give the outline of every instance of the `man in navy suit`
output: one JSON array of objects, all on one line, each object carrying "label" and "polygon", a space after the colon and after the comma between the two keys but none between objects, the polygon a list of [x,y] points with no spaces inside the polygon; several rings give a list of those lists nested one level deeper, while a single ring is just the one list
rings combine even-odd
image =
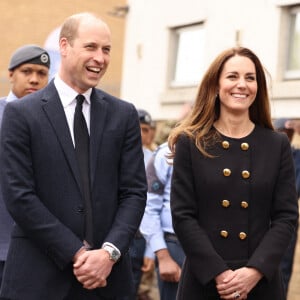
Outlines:
[{"label": "man in navy suit", "polygon": [[[7,207],[15,221],[0,294],[0,299],[29,300],[99,300],[116,299],[132,292],[133,284],[128,248],[139,226],[145,207],[147,186],[144,166],[138,115],[134,106],[95,88],[104,74],[110,61],[111,35],[108,26],[98,17],[88,12],[71,16],[63,24],[59,40],[61,64],[58,74],[44,89],[25,97],[22,101],[15,101],[6,105],[2,126],[0,142],[1,183]],[[88,151],[78,154],[79,144],[77,120],[79,110],[81,115],[81,137],[88,135]],[[82,166],[83,154],[90,157],[88,165]],[[87,175],[83,175],[83,169],[88,169]]]},{"label": "man in navy suit", "polygon": [[[30,45],[25,45],[17,49],[12,55],[9,63],[8,74],[11,85],[11,90],[7,97],[0,98],[0,129],[1,125],[2,117],[5,105],[9,102],[23,97],[28,94],[32,93],[46,86],[48,82],[50,62],[49,55],[46,50],[36,45],[28,44]],[[2,281],[3,271],[7,255],[9,245],[10,235],[12,229],[13,221],[9,215],[5,207],[3,198],[1,194],[1,185],[0,187],[0,287]]]}]

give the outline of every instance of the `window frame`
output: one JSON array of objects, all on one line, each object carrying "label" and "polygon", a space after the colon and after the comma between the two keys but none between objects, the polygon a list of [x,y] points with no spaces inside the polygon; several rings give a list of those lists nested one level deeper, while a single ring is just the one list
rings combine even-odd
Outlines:
[{"label": "window frame", "polygon": [[[200,80],[204,73],[204,62],[205,40],[205,25],[204,21],[188,24],[181,26],[174,27],[170,29],[171,34],[171,41],[170,45],[172,50],[169,61],[169,75],[168,86],[171,88],[176,88],[193,87],[198,85]],[[184,44],[180,45],[180,40],[184,39],[188,40],[188,36],[184,34],[190,34],[190,39],[197,30],[203,38],[199,39],[198,49],[200,47],[201,55],[199,58],[199,62],[194,61],[195,56],[189,59],[186,56],[188,47]],[[192,61],[194,65],[198,65],[197,71],[194,69],[194,74],[198,73],[197,77],[191,78],[187,80],[183,80],[177,72],[182,72],[177,69],[180,68],[184,71],[188,72],[188,67],[192,66]],[[188,66],[181,61],[185,59],[188,59]]]},{"label": "window frame", "polygon": [[297,51],[293,51],[296,39],[295,38],[295,32],[297,32],[295,27],[297,23],[296,23],[298,20],[299,24],[299,28],[298,30],[299,38],[298,42],[299,46],[298,45],[299,50],[298,52],[300,53],[300,5],[294,5],[296,6],[291,6],[288,11],[288,24],[287,28],[288,32],[288,38],[287,51],[285,68],[284,73],[284,79],[289,80],[300,79],[300,60],[298,69],[291,69],[290,66],[293,55],[295,55],[294,52],[296,53]]}]

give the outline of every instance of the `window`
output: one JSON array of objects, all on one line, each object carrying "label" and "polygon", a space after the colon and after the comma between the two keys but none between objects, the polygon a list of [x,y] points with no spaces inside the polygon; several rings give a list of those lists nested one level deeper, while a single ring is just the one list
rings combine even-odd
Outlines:
[{"label": "window", "polygon": [[171,32],[172,36],[173,44],[175,50],[173,58],[171,62],[172,66],[171,82],[171,86],[174,87],[193,86],[198,84],[203,74],[204,70],[204,48],[205,32],[203,23],[198,23],[196,24],[174,28]]},{"label": "window", "polygon": [[300,6],[296,7],[294,7],[290,9],[289,20],[289,38],[288,49],[287,64],[286,69],[285,78],[290,79],[300,78]]}]

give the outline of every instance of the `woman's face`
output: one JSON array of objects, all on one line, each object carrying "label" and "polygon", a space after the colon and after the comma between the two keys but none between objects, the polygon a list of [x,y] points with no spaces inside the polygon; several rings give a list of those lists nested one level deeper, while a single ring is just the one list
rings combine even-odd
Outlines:
[{"label": "woman's face", "polygon": [[247,57],[241,56],[234,56],[225,63],[219,79],[219,88],[220,108],[222,113],[227,112],[238,114],[248,112],[249,108],[256,98],[257,90],[256,72],[254,63]]}]

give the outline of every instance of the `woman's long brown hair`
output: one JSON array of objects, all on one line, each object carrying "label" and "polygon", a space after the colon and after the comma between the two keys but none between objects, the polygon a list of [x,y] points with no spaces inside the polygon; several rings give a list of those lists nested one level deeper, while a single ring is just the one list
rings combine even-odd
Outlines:
[{"label": "woman's long brown hair", "polygon": [[258,89],[256,97],[253,103],[249,109],[250,120],[256,124],[266,128],[273,129],[271,118],[269,98],[265,73],[265,71],[259,59],[250,49],[242,47],[237,47],[226,50],[217,56],[204,75],[199,88],[192,112],[180,123],[171,131],[168,139],[168,143],[171,150],[171,154],[170,157],[174,157],[175,153],[176,143],[180,135],[184,134],[194,140],[196,146],[202,154],[209,157],[212,156],[205,150],[205,145],[210,142],[213,138],[212,130],[213,124],[219,117],[220,113],[220,103],[218,95],[219,79],[225,63],[233,56],[243,56],[248,58],[254,63],[256,71],[256,77]]}]

